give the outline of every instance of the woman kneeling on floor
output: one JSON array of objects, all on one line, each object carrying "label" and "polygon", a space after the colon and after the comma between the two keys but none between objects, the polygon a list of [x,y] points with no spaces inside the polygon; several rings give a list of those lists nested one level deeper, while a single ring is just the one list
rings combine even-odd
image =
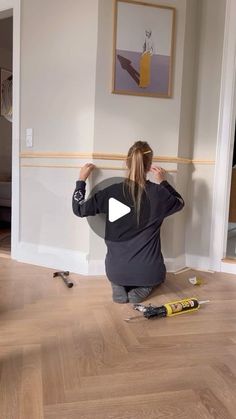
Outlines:
[{"label": "woman kneeling on floor", "polygon": [[[149,296],[153,289],[165,280],[166,270],[163,257],[161,252],[160,231],[164,218],[181,210],[184,206],[184,201],[178,192],[167,182],[165,170],[159,167],[152,167],[153,151],[147,142],[138,141],[129,149],[126,161],[127,167],[127,175],[122,182],[116,183],[96,193],[90,198],[85,201],[86,180],[96,166],[92,164],[86,164],[81,168],[79,179],[76,183],[76,188],[73,195],[73,213],[81,218],[102,213],[106,214],[106,223],[105,242],[107,246],[107,251],[105,263],[106,274],[111,283],[114,303],[140,303]],[[109,198],[113,198],[130,208],[130,212],[113,222],[109,221]],[[153,173],[157,184],[146,179],[149,170]]]}]

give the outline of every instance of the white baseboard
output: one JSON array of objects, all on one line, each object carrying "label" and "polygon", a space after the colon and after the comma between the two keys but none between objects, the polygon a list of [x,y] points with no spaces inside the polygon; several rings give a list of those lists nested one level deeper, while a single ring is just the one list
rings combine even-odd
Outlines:
[{"label": "white baseboard", "polygon": [[166,258],[164,259],[167,271],[168,272],[175,272],[181,269],[186,267],[186,260],[185,255],[181,255],[175,258]]},{"label": "white baseboard", "polygon": [[[56,269],[65,270],[84,275],[105,275],[105,264],[104,259],[98,260],[89,260],[87,253],[75,251],[68,249],[64,249],[41,245],[31,244],[33,243],[20,242],[17,248],[17,255],[16,260],[22,262]],[[181,255],[175,258],[165,258],[165,261],[167,272],[175,272],[187,266],[201,270],[210,270],[210,261],[208,257],[205,257],[186,254],[188,255]],[[222,271],[226,272],[235,273],[234,266],[226,266],[226,264],[222,264]]]},{"label": "white baseboard", "polygon": [[229,263],[222,261],[220,267],[221,272],[225,273],[236,274],[236,263]]},{"label": "white baseboard", "polygon": [[210,264],[210,258],[205,256],[199,256],[190,254],[186,254],[186,266],[191,268],[194,269],[202,270],[206,271],[211,269]]},{"label": "white baseboard", "polygon": [[[208,257],[199,256],[186,254],[187,255],[181,255],[175,258],[165,258],[165,263],[167,272],[176,272],[186,267],[194,269],[206,271],[211,270],[210,262],[210,258]],[[90,260],[88,264],[88,275],[105,275],[105,265],[104,260]],[[231,264],[223,262],[221,264],[221,271],[228,273],[236,274],[236,264]]]},{"label": "white baseboard", "polygon": [[88,263],[88,275],[94,275],[98,276],[102,275],[102,276],[106,275],[105,270],[105,260],[103,259],[99,259],[101,260],[89,260]]},{"label": "white baseboard", "polygon": [[20,242],[17,248],[17,252],[16,259],[17,261],[60,270],[68,270],[75,273],[86,275],[88,274],[88,266],[87,253],[74,251],[69,249],[56,248],[48,246],[40,245],[24,242]]},{"label": "white baseboard", "polygon": [[[66,270],[79,274],[105,276],[105,263],[104,259],[98,260],[89,260],[87,253],[75,251],[68,249],[56,248],[48,246],[40,245],[24,242],[20,242],[17,248],[17,255],[15,259],[20,262],[22,262],[55,269]],[[185,267],[186,266],[185,255],[181,255],[176,258],[166,258],[165,261],[167,272],[175,272]]]},{"label": "white baseboard", "polygon": [[[165,263],[167,270],[167,272],[175,272],[185,267],[186,267],[185,260],[185,255],[182,255],[175,258],[167,258],[165,259]],[[105,275],[105,263],[103,259],[101,260],[90,260],[88,264],[88,274],[91,275]]]}]

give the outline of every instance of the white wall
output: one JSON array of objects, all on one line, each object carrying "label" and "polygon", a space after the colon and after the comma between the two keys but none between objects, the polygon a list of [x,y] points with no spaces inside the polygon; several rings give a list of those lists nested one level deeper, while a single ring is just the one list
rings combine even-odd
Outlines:
[{"label": "white wall", "polygon": [[[207,158],[214,158],[218,112],[225,0],[163,0],[162,4],[176,6],[176,29],[173,94],[171,99],[150,98],[111,94],[113,13],[111,0],[70,0],[66,2],[62,0],[22,0],[21,90],[21,150],[25,150],[25,129],[31,126],[34,130],[34,151],[126,153],[132,142],[138,139],[148,140],[156,155]],[[105,247],[101,239],[90,231],[86,220],[76,219],[71,212],[71,196],[78,173],[76,169],[21,168],[21,247],[19,259],[61,268],[67,260],[76,272],[98,272],[103,265]],[[209,248],[207,238],[210,219],[212,181],[214,168],[206,166],[196,166],[193,174],[191,166],[169,163],[162,166],[171,169],[177,169],[177,173],[171,177],[171,181],[184,196],[187,204],[185,212],[176,215],[165,222],[162,234],[164,255],[173,265],[184,264],[185,245],[188,254],[207,256]],[[97,171],[90,180],[89,187],[109,176],[121,176],[121,171]],[[57,164],[63,161],[47,159],[46,163]],[[64,164],[73,163],[68,159],[64,159]],[[205,115],[210,108],[210,115],[207,119]],[[199,225],[201,215],[203,225]],[[78,263],[73,263],[78,256]],[[115,163],[107,161],[107,165]]]},{"label": "white wall", "polygon": [[[154,150],[154,154],[177,156],[179,136],[179,121],[181,94],[182,78],[185,14],[186,0],[180,0],[162,1],[163,6],[166,4],[177,8],[176,25],[176,46],[175,61],[173,71],[174,76],[173,85],[173,99],[163,99],[146,97],[136,97],[125,95],[111,94],[112,49],[113,17],[113,12],[112,1],[108,0],[99,0],[98,40],[97,63],[96,79],[95,128],[94,146],[96,150],[106,151],[108,147],[110,152],[126,153],[129,146],[138,138],[144,139],[149,141]],[[158,0],[151,2],[159,4]]]},{"label": "white wall", "polygon": [[[34,130],[34,144],[33,151],[73,151],[126,152],[133,141],[140,137],[148,140],[156,153],[176,156],[178,147],[179,123],[183,60],[185,9],[186,2],[182,0],[174,0],[170,3],[177,8],[176,55],[174,69],[174,96],[170,100],[112,95],[110,91],[112,52],[112,27],[113,17],[111,0],[89,1],[54,1],[22,0],[21,85],[21,150],[25,150],[25,129],[31,126]],[[104,256],[105,247],[100,245],[100,238],[94,238],[85,220],[77,220],[70,211],[71,194],[77,174],[77,170],[21,168],[21,236],[22,246],[30,243],[37,253],[42,246],[52,249],[69,249],[89,254],[91,260],[101,260]],[[168,258],[173,252],[171,241],[167,238],[168,233],[165,238]],[[108,171],[98,174],[98,179],[109,175]],[[23,259],[28,258],[23,249],[21,254]],[[112,176],[122,174],[113,172]]]},{"label": "white wall", "polygon": [[[194,120],[196,81],[197,76],[196,65],[196,51],[198,35],[197,19],[199,4],[196,0],[188,0],[186,4],[185,21],[184,49],[183,60],[182,84],[181,95],[180,121],[179,126],[178,151],[178,157],[192,158]],[[185,206],[184,210],[177,214],[173,232],[173,257],[178,258],[182,255],[185,255],[185,232],[188,212],[188,208],[191,207],[191,203],[188,193],[188,188],[189,180],[191,177],[191,165],[179,164],[178,167],[176,183],[176,188],[184,198],[185,202]]]},{"label": "white wall", "polygon": [[[61,152],[93,151],[94,121],[95,76],[97,41],[97,15],[98,1],[68,0],[53,0],[49,2],[45,0],[22,0],[21,29],[22,34],[21,51],[21,150],[26,150],[25,139],[25,131],[27,127],[32,127],[34,131],[34,145],[32,151],[47,151]],[[31,249],[39,254],[39,246],[46,246],[49,252],[54,249],[62,249],[58,259],[65,257],[65,248],[80,252],[85,258],[88,251],[89,231],[86,220],[78,221],[72,213],[71,206],[71,198],[79,170],[73,169],[49,169],[21,168],[21,240],[23,244],[32,244]],[[45,256],[45,264],[49,263],[51,254]],[[27,256],[22,249],[21,258],[27,260]]]},{"label": "white wall", "polygon": [[219,100],[222,65],[222,60],[225,14],[226,0],[199,0],[200,6],[199,26],[198,37],[199,41],[198,60],[198,66],[197,71],[198,75],[197,86],[197,97],[195,117],[195,125],[194,142],[193,157],[208,160],[215,159],[216,147],[216,141],[218,124]]},{"label": "white wall", "polygon": [[[217,135],[219,112],[220,88],[221,78],[225,12],[226,0],[199,0],[198,33],[197,72],[196,106],[195,115],[193,150],[192,158],[196,159],[215,160]],[[188,264],[195,267],[199,264],[204,268],[209,268],[209,257],[211,234],[212,198],[215,165],[198,165],[193,166],[192,179],[188,186],[188,194],[190,202],[186,228],[186,251]]]},{"label": "white wall", "polygon": [[92,150],[93,144],[94,120],[94,99],[97,34],[97,14],[98,0],[87,1],[79,0],[50,0],[22,0],[22,37],[21,84],[21,124],[22,150],[25,150],[25,128],[34,127],[34,150],[49,151],[69,151]]},{"label": "white wall", "polygon": [[[134,141],[141,139],[148,141],[154,151],[155,155],[162,155],[177,156],[179,139],[183,62],[185,27],[186,0],[163,1],[163,3],[177,8],[176,16],[175,57],[173,72],[173,99],[149,98],[124,95],[111,94],[112,50],[113,44],[111,35],[113,31],[113,6],[111,0],[99,0],[98,30],[98,42],[96,76],[95,117],[94,146],[95,151],[104,152],[126,153]],[[174,222],[173,218],[166,221],[163,230],[163,252],[168,259],[174,257],[173,241],[170,237]],[[105,252],[105,246],[100,238],[91,233],[89,257],[93,260],[104,258]],[[120,172],[113,171],[112,176],[120,176]],[[177,165],[169,165],[170,169],[175,169]],[[172,182],[176,183],[176,176],[172,177]],[[154,5],[160,3],[153,0]]]}]

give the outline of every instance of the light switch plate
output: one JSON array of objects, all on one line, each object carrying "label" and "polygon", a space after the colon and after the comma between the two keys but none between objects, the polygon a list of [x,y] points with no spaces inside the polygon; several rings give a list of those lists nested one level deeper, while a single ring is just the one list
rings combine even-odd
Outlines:
[{"label": "light switch plate", "polygon": [[31,135],[33,135],[33,129],[31,128],[27,128],[26,131],[26,136]]},{"label": "light switch plate", "polygon": [[31,128],[27,128],[26,131],[26,147],[29,148],[33,147],[33,129]]}]

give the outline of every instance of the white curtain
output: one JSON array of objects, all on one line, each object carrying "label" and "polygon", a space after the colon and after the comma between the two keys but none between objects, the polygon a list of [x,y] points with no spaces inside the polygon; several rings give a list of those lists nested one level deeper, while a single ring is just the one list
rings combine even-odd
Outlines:
[{"label": "white curtain", "polygon": [[1,108],[2,114],[8,121],[12,122],[12,78],[8,78],[3,81],[1,87]]}]

